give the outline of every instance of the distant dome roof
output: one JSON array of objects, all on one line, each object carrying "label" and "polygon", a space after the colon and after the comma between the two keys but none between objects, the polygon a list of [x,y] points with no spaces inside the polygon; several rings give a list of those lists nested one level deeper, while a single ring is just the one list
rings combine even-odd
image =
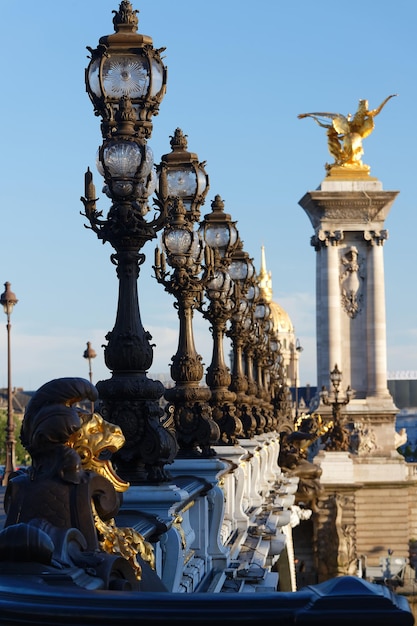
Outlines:
[{"label": "distant dome roof", "polygon": [[278,303],[271,301],[269,304],[271,315],[273,327],[274,330],[279,333],[293,333],[294,329],[290,318],[288,314]]}]

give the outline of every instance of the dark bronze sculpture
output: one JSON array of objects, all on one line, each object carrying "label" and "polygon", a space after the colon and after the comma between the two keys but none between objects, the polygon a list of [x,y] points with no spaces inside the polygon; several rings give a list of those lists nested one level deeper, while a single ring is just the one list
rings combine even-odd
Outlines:
[{"label": "dark bronze sculpture", "polygon": [[323,425],[321,417],[315,413],[311,415],[302,415],[297,421],[294,429],[287,429],[281,432],[280,445],[279,464],[283,471],[288,476],[295,476],[299,477],[299,486],[296,495],[296,504],[306,506],[312,509],[314,512],[317,511],[317,502],[323,490],[320,483],[320,478],[322,471],[320,467],[308,460],[308,449],[316,440],[327,432],[327,428]]},{"label": "dark bronze sculpture", "polygon": [[108,456],[123,446],[124,438],[120,428],[103,420],[101,416],[80,409],[77,405],[80,401],[95,401],[98,396],[96,388],[87,380],[80,378],[60,378],[46,383],[35,393],[26,410],[21,431],[21,441],[33,459],[29,472],[12,474],[5,495],[5,509],[7,516],[4,530],[0,534],[0,562],[6,563],[16,575],[22,567],[26,573],[42,577],[53,584],[73,584],[90,589],[139,590],[146,580],[152,580],[159,590],[164,589],[158,578],[152,571],[152,547],[131,529],[117,529],[113,520],[121,505],[121,493],[130,486],[115,474]]}]

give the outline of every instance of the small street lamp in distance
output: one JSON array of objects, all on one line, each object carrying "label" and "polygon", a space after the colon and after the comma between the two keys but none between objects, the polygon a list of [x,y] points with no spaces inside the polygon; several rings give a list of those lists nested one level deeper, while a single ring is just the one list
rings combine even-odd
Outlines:
[{"label": "small street lamp in distance", "polygon": [[7,486],[10,474],[15,470],[15,448],[16,442],[14,434],[15,426],[13,416],[13,399],[11,377],[11,341],[10,343],[11,327],[10,319],[14,306],[18,301],[15,294],[10,289],[11,285],[8,281],[4,284],[5,290],[0,297],[0,303],[3,307],[7,318],[7,369],[8,377],[7,414],[6,437],[6,459],[5,470],[2,485]]},{"label": "small street lamp in distance", "polygon": [[95,351],[94,350],[91,345],[91,342],[87,341],[87,347],[83,354],[83,358],[88,359],[89,369],[89,377],[90,383],[93,383],[92,362],[92,358],[93,359],[97,356]]},{"label": "small street lamp in distance", "polygon": [[[87,342],[87,347],[83,354],[83,357],[88,360],[89,370],[89,379],[91,384],[93,384],[92,360],[93,359],[97,356],[95,351],[92,347],[90,341]],[[92,413],[94,413],[94,402],[92,402]]]}]

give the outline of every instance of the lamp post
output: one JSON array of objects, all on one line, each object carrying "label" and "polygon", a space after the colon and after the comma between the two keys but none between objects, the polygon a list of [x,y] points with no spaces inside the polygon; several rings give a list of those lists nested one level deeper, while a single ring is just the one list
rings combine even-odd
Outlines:
[{"label": "lamp post", "polygon": [[251,309],[251,300],[247,298],[248,291],[253,285],[255,271],[252,260],[243,248],[243,242],[239,240],[236,248],[231,257],[231,261],[228,271],[235,285],[235,304],[231,319],[230,329],[225,332],[231,338],[233,359],[230,390],[236,394],[236,414],[242,424],[244,437],[250,438],[256,433],[256,422],[251,411],[251,398],[247,395],[248,387],[248,379],[244,372],[243,355],[243,350],[246,335],[251,329],[250,313]]},{"label": "lamp post", "polygon": [[257,428],[256,433],[261,434],[270,430],[270,423],[272,419],[272,406],[269,402],[270,398],[265,383],[265,367],[268,357],[268,352],[269,334],[271,329],[270,312],[270,307],[261,293],[259,299],[255,304],[254,315],[255,328],[253,346],[253,358],[255,373],[257,390],[253,410],[254,416],[257,422]]},{"label": "lamp post", "polygon": [[92,361],[92,359],[96,358],[96,353],[92,347],[91,342],[87,341],[87,347],[83,354],[83,357],[88,360],[89,372],[89,379],[92,384],[93,382]]},{"label": "lamp post", "polygon": [[5,471],[2,484],[7,486],[10,474],[15,470],[15,446],[16,442],[14,434],[15,428],[13,414],[13,400],[11,376],[11,325],[10,318],[14,307],[18,301],[15,294],[10,289],[11,284],[7,281],[4,285],[6,290],[0,295],[0,300],[7,318],[7,373],[8,384],[7,405],[6,447],[6,460]]},{"label": "lamp post", "polygon": [[271,429],[278,432],[278,426],[280,422],[280,416],[278,402],[278,391],[282,384],[280,377],[282,372],[281,364],[282,360],[281,345],[276,331],[272,328],[269,335],[267,354],[265,366],[266,366],[266,381],[268,392],[269,409],[271,417]]},{"label": "lamp post", "polygon": [[[97,357],[96,353],[92,347],[91,342],[87,341],[87,347],[83,354],[83,357],[88,360],[89,372],[89,379],[91,384],[93,383],[92,360],[93,359]],[[95,405],[94,401],[92,401],[91,404],[91,409],[92,413],[94,413]]]},{"label": "lamp post", "polygon": [[324,449],[330,451],[348,451],[350,446],[350,439],[348,430],[344,427],[344,421],[342,417],[341,409],[349,403],[354,393],[348,385],[345,397],[339,401],[339,394],[342,377],[342,373],[336,363],[334,368],[330,373],[330,379],[333,389],[331,397],[324,386],[320,394],[321,400],[323,404],[332,407],[332,426],[326,433],[322,440],[324,444]]},{"label": "lamp post", "polygon": [[157,169],[159,182],[156,200],[167,214],[167,222],[162,235],[162,250],[157,247],[155,251],[155,277],[167,292],[175,296],[179,320],[179,334],[177,351],[171,362],[171,376],[175,383],[174,387],[165,391],[165,397],[168,402],[167,411],[173,414],[180,456],[211,456],[215,454],[211,445],[218,441],[220,434],[219,427],[211,418],[211,409],[208,403],[211,396],[209,388],[199,386],[204,372],[202,358],[196,351],[193,330],[194,309],[201,303],[204,286],[212,275],[212,262],[210,250],[206,247],[205,252],[206,267],[203,267],[204,243],[199,232],[193,230],[200,217],[200,210],[209,189],[209,180],[204,168],[205,163],[200,163],[196,154],[188,151],[187,137],[178,127],[170,141],[172,151],[162,157]]},{"label": "lamp post", "polygon": [[231,256],[236,247],[238,240],[238,231],[229,214],[224,213],[224,203],[220,196],[216,195],[211,205],[213,211],[206,215],[200,225],[200,231],[207,246],[213,250],[214,256],[214,269],[212,278],[206,284],[206,295],[208,299],[208,305],[198,307],[204,317],[210,322],[213,339],[212,359],[206,373],[206,381],[211,391],[211,403],[214,419],[220,427],[222,444],[233,445],[237,442],[237,437],[243,433],[242,423],[235,414],[236,409],[235,404],[236,394],[229,389],[231,382],[230,370],[226,365],[224,357],[224,337],[226,329],[226,324],[233,311],[234,304],[232,299],[234,284],[228,272],[231,261]]},{"label": "lamp post", "polygon": [[244,326],[245,330],[244,339],[243,351],[244,369],[248,384],[247,394],[254,401],[256,397],[257,389],[256,381],[254,375],[254,358],[255,336],[254,332],[255,324],[254,313],[256,304],[260,296],[259,284],[255,276],[253,283],[249,288],[246,297],[249,305],[244,318]]},{"label": "lamp post", "polygon": [[281,432],[288,429],[292,430],[294,422],[292,412],[292,399],[291,392],[286,382],[287,378],[284,366],[284,362],[280,343],[277,339],[277,350],[275,360],[271,370],[272,404],[276,427],[277,432]]},{"label": "lamp post", "polygon": [[[175,296],[180,326],[177,353],[172,357],[171,368],[171,375],[176,384],[173,388],[166,390],[165,397],[169,402],[168,411],[173,413],[180,456],[192,456],[201,455],[205,457],[216,455],[212,447],[220,438],[220,429],[211,417],[211,409],[208,403],[212,395],[208,388],[199,386],[204,371],[201,356],[196,352],[193,331],[193,310],[201,301],[204,286],[211,275],[210,259],[201,276],[203,247],[201,237],[193,228],[193,222],[185,217],[187,213],[181,198],[176,198],[170,208],[168,222],[163,233],[163,250],[155,249],[155,278],[163,285],[167,291]],[[167,272],[165,257],[171,269]]]},{"label": "lamp post", "polygon": [[101,38],[96,49],[89,48],[91,59],[86,71],[86,86],[96,114],[101,117],[102,144],[98,150],[97,167],[104,180],[103,192],[111,199],[111,206],[106,219],[96,208],[96,194],[91,172],[87,170],[85,177],[85,196],[82,200],[90,228],[103,242],[109,242],[114,249],[111,259],[116,266],[119,283],[118,305],[114,329],[105,336],[108,342],[104,351],[105,362],[112,374],[111,379],[97,382],[103,416],[109,421],[121,426],[127,442],[115,455],[119,475],[132,484],[167,481],[170,477],[164,466],[172,462],[177,452],[177,443],[169,422],[162,419],[164,414],[159,402],[164,392],[162,382],[148,379],[147,372],[152,365],[153,353],[150,334],[143,328],[139,309],[138,282],[140,267],[146,258],[140,249],[163,227],[166,216],[160,207],[156,215],[149,218],[149,197],[155,191],[157,177],[151,148],[146,144],[152,130],[152,117],[157,113],[165,92],[166,70],[161,58],[162,49],[154,50],[151,37],[137,33],[138,18],[129,1],[123,0],[113,19],[115,33]]}]

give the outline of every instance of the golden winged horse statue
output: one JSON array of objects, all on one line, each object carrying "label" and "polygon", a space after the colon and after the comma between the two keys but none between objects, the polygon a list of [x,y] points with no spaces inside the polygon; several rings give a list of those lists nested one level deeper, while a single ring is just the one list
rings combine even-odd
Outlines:
[{"label": "golden winged horse statue", "polygon": [[[345,116],[339,113],[319,112],[306,113],[297,115],[299,119],[310,117],[320,126],[327,130],[328,144],[329,153],[334,157],[334,163],[325,165],[328,171],[335,166],[353,169],[366,169],[368,172],[370,168],[362,163],[363,148],[362,143],[363,139],[370,135],[374,129],[375,124],[374,119],[382,110],[386,103],[398,94],[392,94],[385,99],[377,108],[369,111],[368,104],[368,100],[363,99],[359,100],[359,105],[357,111],[353,116],[349,114]],[[332,120],[327,124],[326,120]]]}]

